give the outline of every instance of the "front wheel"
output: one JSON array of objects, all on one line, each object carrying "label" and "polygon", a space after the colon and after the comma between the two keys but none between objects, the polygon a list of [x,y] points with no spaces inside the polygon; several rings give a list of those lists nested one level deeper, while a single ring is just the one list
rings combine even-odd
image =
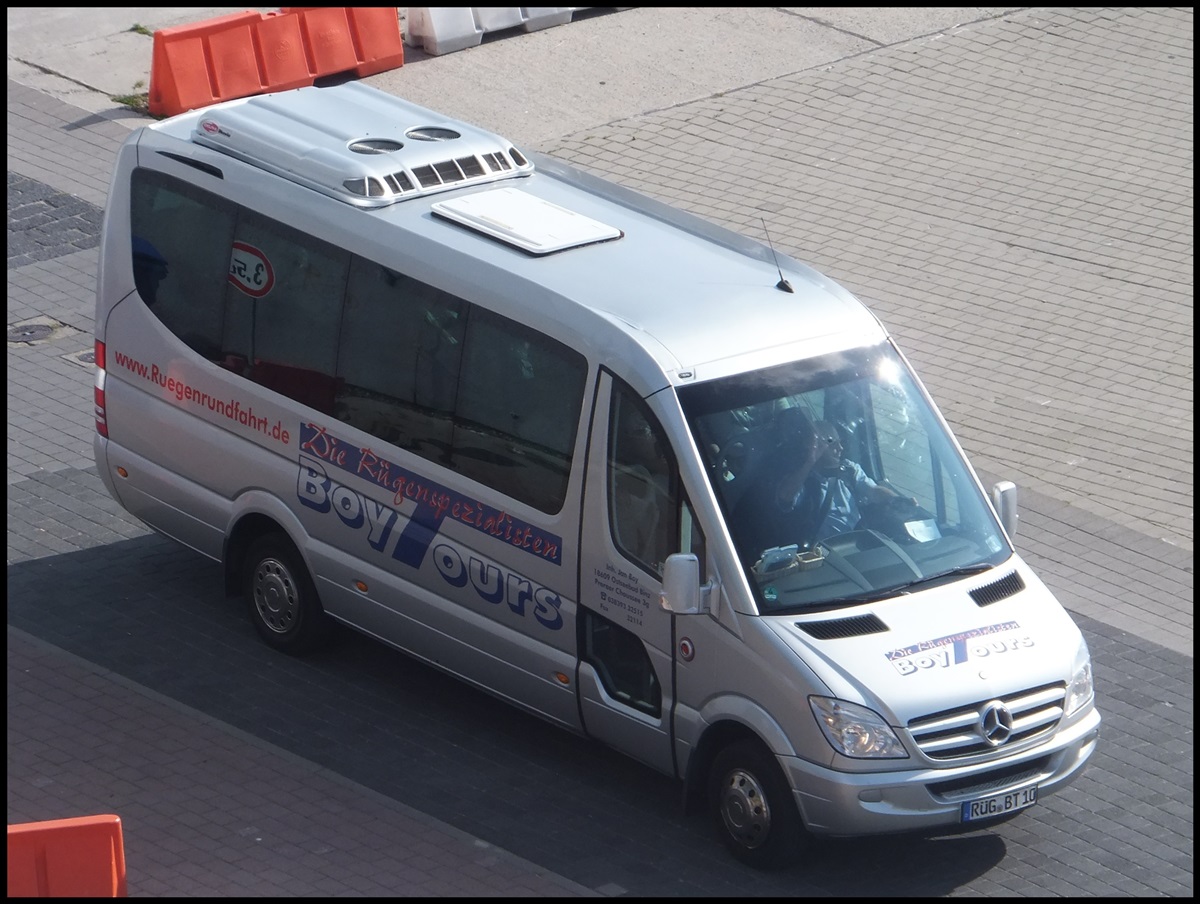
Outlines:
[{"label": "front wheel", "polygon": [[710,799],[717,828],[727,848],[743,863],[759,869],[778,869],[795,863],[806,844],[807,835],[791,791],[775,758],[757,741],[743,740],[726,747],[715,758],[710,778]]},{"label": "front wheel", "polygon": [[259,635],[269,646],[286,653],[299,654],[311,651],[325,641],[328,635],[328,623],[312,579],[298,551],[285,534],[271,533],[258,538],[247,552],[244,583],[250,616]]}]

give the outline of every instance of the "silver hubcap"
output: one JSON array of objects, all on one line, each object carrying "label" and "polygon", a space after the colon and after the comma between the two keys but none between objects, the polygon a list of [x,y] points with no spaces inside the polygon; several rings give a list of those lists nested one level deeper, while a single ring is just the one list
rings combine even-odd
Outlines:
[{"label": "silver hubcap", "polygon": [[299,614],[298,592],[292,577],[283,563],[273,558],[268,558],[260,562],[254,572],[252,586],[253,599],[259,618],[271,631],[281,634],[287,633],[295,624]]},{"label": "silver hubcap", "polygon": [[725,827],[738,842],[748,848],[754,849],[765,842],[769,834],[771,818],[768,802],[759,783],[751,773],[737,768],[728,775],[722,787],[719,805]]}]

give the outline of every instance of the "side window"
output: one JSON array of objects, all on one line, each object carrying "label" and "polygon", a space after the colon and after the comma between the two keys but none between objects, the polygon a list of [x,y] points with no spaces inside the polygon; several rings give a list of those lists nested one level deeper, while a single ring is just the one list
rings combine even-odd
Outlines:
[{"label": "side window", "polygon": [[210,194],[153,171],[138,168],[133,174],[131,190],[132,257],[136,291],[162,323],[194,351],[214,361],[223,357],[224,310],[223,305],[235,219],[234,208]]},{"label": "side window", "polygon": [[171,177],[137,169],[132,184],[132,260],[137,292],[168,329],[194,350],[231,371],[389,442],[456,470],[544,512],[559,512],[565,499],[587,374],[586,357],[537,331],[321,241],[287,225],[260,216]]},{"label": "side window", "polygon": [[609,516],[615,544],[625,555],[655,575],[660,575],[667,555],[682,548],[679,543],[678,508],[674,498],[675,476],[674,462],[665,435],[643,402],[628,388],[619,385],[614,394],[609,427],[608,479]]},{"label": "side window", "polygon": [[237,225],[231,253],[226,300],[225,350],[246,359],[246,377],[329,415],[334,409],[339,331],[349,268],[350,254],[284,225],[244,211]]},{"label": "side window", "polygon": [[467,318],[457,398],[452,463],[458,471],[549,513],[560,510],[565,497],[586,377],[586,360],[580,353],[527,327],[474,306]]},{"label": "side window", "polygon": [[625,704],[655,717],[662,716],[662,694],[661,687],[642,640],[630,631],[589,610],[582,610],[584,639],[583,659],[593,665],[601,682],[609,696]]},{"label": "side window", "polygon": [[338,388],[334,416],[388,442],[444,464],[450,461],[454,412],[465,332],[466,302],[377,264],[357,258],[352,266],[338,353]]}]

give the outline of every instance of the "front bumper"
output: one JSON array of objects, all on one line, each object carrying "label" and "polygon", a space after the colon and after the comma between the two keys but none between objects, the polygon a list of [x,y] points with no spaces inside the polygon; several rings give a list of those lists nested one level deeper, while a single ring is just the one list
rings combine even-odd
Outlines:
[{"label": "front bumper", "polygon": [[964,767],[926,768],[908,771],[864,773],[837,772],[796,757],[779,757],[807,827],[814,835],[853,836],[954,828],[961,825],[962,802],[1037,784],[1039,800],[1067,785],[1079,775],[1093,752],[1099,737],[1100,713],[1094,708],[1077,723],[1055,734],[1051,739],[1012,757]]}]

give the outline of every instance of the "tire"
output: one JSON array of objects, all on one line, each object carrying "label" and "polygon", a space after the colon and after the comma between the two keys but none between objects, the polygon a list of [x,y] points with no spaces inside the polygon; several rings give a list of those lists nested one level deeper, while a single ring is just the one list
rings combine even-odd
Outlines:
[{"label": "tire", "polygon": [[790,789],[774,756],[759,741],[746,739],[729,745],[715,757],[710,775],[710,802],[716,827],[726,846],[739,861],[758,869],[779,869],[795,864],[805,847],[808,837]]},{"label": "tire", "polygon": [[324,644],[329,636],[329,623],[319,600],[315,585],[301,557],[290,539],[281,533],[271,533],[258,538],[251,544],[245,560],[244,589],[251,619],[259,635],[266,644],[279,651],[295,655],[309,652]]}]

